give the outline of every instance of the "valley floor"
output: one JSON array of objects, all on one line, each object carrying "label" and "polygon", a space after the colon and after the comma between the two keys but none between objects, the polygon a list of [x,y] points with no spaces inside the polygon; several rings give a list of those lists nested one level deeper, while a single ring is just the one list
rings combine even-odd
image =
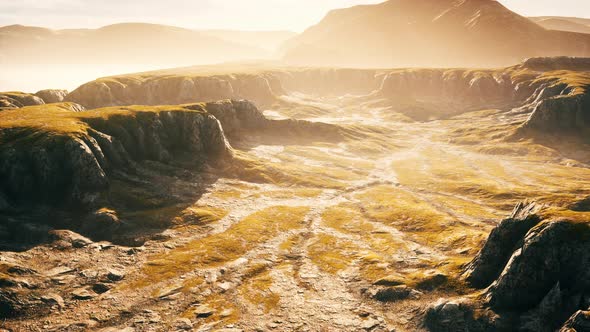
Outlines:
[{"label": "valley floor", "polygon": [[[52,312],[45,316],[1,322],[0,327],[21,331],[75,331],[79,330],[168,331],[182,330],[207,331],[420,331],[424,308],[440,299],[469,293],[469,289],[460,279],[461,266],[472,259],[498,221],[507,216],[517,203],[528,198],[553,204],[590,194],[590,169],[576,156],[565,156],[529,141],[510,141],[503,139],[525,118],[499,110],[486,110],[429,122],[414,122],[379,101],[354,97],[324,98],[292,94],[282,106],[266,112],[269,118],[287,117],[335,123],[346,128],[349,136],[343,141],[281,144],[271,138],[249,136],[234,144],[237,157],[252,165],[249,174],[286,174],[264,183],[244,181],[248,176],[218,178],[192,205],[146,212],[163,218],[180,219],[182,225],[163,232],[159,241],[148,241],[140,248],[128,248],[101,242],[65,250],[54,244],[40,246],[21,253],[3,252],[2,261],[31,267],[48,278],[42,288]],[[90,289],[101,283],[110,290],[100,295]],[[406,285],[395,294],[384,292],[392,285]]]}]

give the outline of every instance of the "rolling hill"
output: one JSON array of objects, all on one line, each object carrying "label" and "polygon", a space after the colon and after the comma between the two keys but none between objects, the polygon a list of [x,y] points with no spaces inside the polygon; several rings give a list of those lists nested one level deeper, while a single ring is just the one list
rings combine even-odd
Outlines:
[{"label": "rolling hill", "polygon": [[153,24],[137,23],[121,23],[94,29],[76,29],[54,30],[38,27],[31,27],[19,25],[0,27],[0,64],[115,64],[119,65],[130,64],[146,64],[167,67],[200,64],[217,63],[237,60],[267,58],[272,52],[268,50],[278,44],[281,38],[287,39],[290,35],[284,33],[262,32],[216,31],[196,31],[177,27]]},{"label": "rolling hill", "polygon": [[547,29],[554,30],[568,31],[572,32],[585,33],[590,33],[590,19],[579,18],[571,17],[555,17],[531,17],[530,19]]},{"label": "rolling hill", "polygon": [[451,67],[496,67],[514,64],[527,57],[540,56],[584,56],[590,54],[590,36],[578,33],[548,30],[526,18],[511,11],[496,1],[490,0],[431,0],[425,1],[391,0],[377,5],[364,5],[332,11],[319,23],[283,45],[284,59],[290,63],[320,65],[364,67],[402,67],[406,66]]}]

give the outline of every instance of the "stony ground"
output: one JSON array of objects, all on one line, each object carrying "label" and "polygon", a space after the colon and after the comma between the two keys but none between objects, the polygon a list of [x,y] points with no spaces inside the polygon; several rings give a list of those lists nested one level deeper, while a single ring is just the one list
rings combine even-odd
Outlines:
[{"label": "stony ground", "polygon": [[589,194],[579,188],[590,188],[590,171],[583,162],[584,156],[563,153],[526,141],[508,141],[504,139],[524,116],[496,110],[480,111],[445,120],[414,122],[379,101],[352,97],[324,98],[296,95],[288,97],[289,104],[267,111],[268,117],[290,117],[335,123],[350,128],[350,137],[339,142],[274,144],[268,137],[245,137],[234,144],[238,157],[255,165],[249,172],[264,175],[281,173],[280,180],[250,182],[230,175],[217,179],[196,202],[173,214],[150,210],[151,218],[175,218],[180,224],[138,248],[123,247],[104,242],[93,243],[67,231],[60,235],[61,240],[20,253],[1,252],[0,267],[17,266],[31,268],[16,279],[22,287],[45,303],[45,310],[32,317],[0,322],[0,327],[13,331],[268,331],[420,331],[424,308],[440,299],[470,292],[459,278],[461,266],[473,257],[493,226],[524,198],[553,202]]}]

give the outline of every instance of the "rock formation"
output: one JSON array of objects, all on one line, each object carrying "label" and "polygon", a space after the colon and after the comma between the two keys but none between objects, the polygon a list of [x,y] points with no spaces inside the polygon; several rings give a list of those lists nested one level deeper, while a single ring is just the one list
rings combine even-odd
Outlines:
[{"label": "rock formation", "polygon": [[0,112],[4,109],[10,109],[23,107],[28,106],[41,105],[45,103],[42,98],[31,94],[20,92],[2,92],[0,95]]},{"label": "rock formation", "polygon": [[503,221],[493,230],[484,246],[471,263],[466,266],[464,279],[473,286],[484,290],[480,297],[441,301],[427,310],[425,324],[432,331],[509,331],[517,329],[524,331],[555,331],[562,327],[562,331],[574,331],[587,325],[586,311],[589,307],[590,277],[590,227],[586,216],[555,208],[539,206],[533,203],[517,205],[510,218]]},{"label": "rock formation", "polygon": [[[0,150],[0,173],[7,181],[2,183],[2,192],[16,203],[40,202],[54,204],[70,203],[85,206],[96,204],[109,186],[108,173],[132,168],[135,163],[144,160],[167,162],[183,154],[190,154],[193,160],[203,162],[208,159],[229,156],[229,149],[221,127],[216,118],[206,112],[204,107],[195,104],[192,109],[181,107],[157,108],[111,109],[74,113],[66,105],[61,109],[27,108],[3,112],[3,121],[0,132],[3,144]],[[48,130],[35,117],[43,112],[48,116],[73,121],[65,133],[58,123]],[[10,122],[10,118],[18,113],[27,118]]]},{"label": "rock formation", "polygon": [[587,58],[556,57],[552,58],[531,58],[518,65],[498,70],[428,69],[375,70],[371,69],[286,69],[258,70],[248,73],[228,75],[224,74],[206,76],[191,73],[204,69],[195,68],[175,69],[147,75],[130,75],[100,79],[85,84],[67,95],[65,100],[77,103],[89,108],[142,104],[143,105],[178,104],[229,98],[250,100],[263,108],[281,101],[281,95],[297,92],[322,95],[361,95],[388,100],[395,110],[417,120],[426,120],[446,117],[471,111],[494,108],[531,115],[522,125],[521,133],[552,132],[587,136],[589,119],[586,85],[590,63]]}]

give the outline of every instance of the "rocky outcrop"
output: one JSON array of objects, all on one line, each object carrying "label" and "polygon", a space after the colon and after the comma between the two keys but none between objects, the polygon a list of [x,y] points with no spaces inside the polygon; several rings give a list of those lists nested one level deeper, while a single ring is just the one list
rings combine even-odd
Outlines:
[{"label": "rocky outcrop", "polygon": [[66,96],[65,100],[78,103],[88,108],[128,105],[174,105],[225,99],[246,99],[255,101],[263,106],[275,102],[275,96],[281,94],[280,85],[276,85],[271,75],[256,75],[240,74],[238,75],[185,76],[156,76],[145,79],[124,76],[116,78],[102,79],[84,84]]},{"label": "rocky outcrop", "polygon": [[511,217],[501,222],[492,232],[485,245],[471,263],[466,266],[464,277],[473,287],[485,289],[480,298],[460,299],[454,302],[446,300],[428,309],[425,319],[426,326],[432,331],[509,331],[513,330],[526,331],[554,331],[563,326],[563,332],[575,324],[582,326],[586,324],[584,312],[590,305],[590,222],[571,218],[571,212],[545,207],[541,207],[533,203],[522,203],[516,207]]},{"label": "rocky outcrop", "polygon": [[539,57],[529,58],[523,61],[522,67],[537,71],[565,70],[578,71],[585,71],[590,70],[590,58],[580,57],[573,57],[562,56],[558,57]]},{"label": "rocky outcrop", "polygon": [[63,101],[68,92],[67,90],[49,89],[44,89],[46,90],[41,90],[35,93],[35,97],[36,96],[40,98],[46,103],[59,103]]},{"label": "rocky outcrop", "polygon": [[221,123],[225,133],[231,142],[238,140],[244,135],[255,133],[258,135],[262,134],[275,135],[278,139],[293,138],[299,141],[306,140],[327,140],[332,141],[342,139],[345,130],[339,126],[317,122],[290,119],[278,120],[267,119],[251,102],[244,100],[232,100],[230,103],[226,102],[217,102],[207,103],[205,107],[207,111],[216,117]]},{"label": "rocky outcrop", "polygon": [[510,217],[500,222],[498,226],[494,228],[484,246],[476,256],[467,266],[465,270],[464,277],[472,286],[479,288],[484,288],[490,285],[500,274],[513,253],[518,246],[522,245],[522,241],[526,233],[540,221],[540,217],[535,214],[541,207],[534,203],[520,203],[514,209]]},{"label": "rocky outcrop", "polygon": [[578,92],[563,95],[559,95],[541,100],[534,104],[533,110],[525,124],[523,125],[523,129],[530,129],[543,132],[563,133],[572,134],[578,133],[587,138],[590,133],[590,94],[586,93]]},{"label": "rocky outcrop", "polygon": [[501,105],[506,105],[512,103],[515,95],[515,88],[510,77],[507,73],[490,71],[476,71],[433,69],[421,69],[417,70],[407,70],[391,72],[384,79],[379,92],[384,97],[395,98],[406,97],[423,100],[430,100],[434,102],[446,102],[453,101],[463,108],[471,106],[475,107]]},{"label": "rocky outcrop", "polygon": [[429,331],[436,332],[504,332],[514,331],[514,327],[509,320],[503,319],[489,310],[486,310],[471,302],[466,300],[451,300],[441,299],[427,309],[424,318],[424,325]]},{"label": "rocky outcrop", "polygon": [[561,297],[573,296],[579,298],[590,290],[590,226],[586,223],[580,223],[562,219],[558,220],[545,221],[532,229],[524,238],[523,246],[514,252],[499,278],[495,281],[487,292],[487,297],[491,306],[498,309],[523,311],[532,309],[539,305],[552,289],[557,287]]},{"label": "rocky outcrop", "polygon": [[[386,75],[380,89],[375,95],[393,100],[399,111],[417,119],[450,115],[476,110],[495,108],[510,110],[515,114],[522,113],[530,114],[520,129],[520,133],[565,133],[587,137],[590,133],[590,98],[585,86],[589,77],[585,70],[589,68],[590,59],[584,58],[556,57],[558,58],[531,58],[516,66],[499,71],[493,70],[453,70],[431,69],[401,70],[391,72]],[[415,116],[421,113],[427,113],[425,117]],[[405,104],[409,104],[408,109],[404,109]],[[559,69],[559,73],[551,72]]]},{"label": "rocky outcrop", "polygon": [[[290,139],[334,140],[343,138],[344,129],[334,125],[295,120],[269,120],[250,102],[243,100],[227,100],[202,104],[192,104],[180,106],[137,106],[121,108],[109,108],[73,113],[69,103],[7,111],[3,115],[12,120],[18,111],[21,122],[14,123],[6,121],[4,125],[0,116],[0,137],[3,143],[0,147],[0,177],[9,180],[0,182],[0,197],[6,198],[0,205],[7,208],[24,204],[41,203],[56,206],[67,204],[88,208],[99,205],[107,196],[111,174],[125,172],[135,172],[138,164],[146,160],[167,164],[197,167],[212,161],[223,161],[231,159],[232,151],[225,134],[233,142],[238,144],[243,134],[271,135],[277,139]],[[57,123],[41,123],[57,118]]]},{"label": "rocky outcrop", "polygon": [[277,101],[278,97],[289,92],[301,92],[320,95],[367,94],[379,88],[383,77],[375,70],[347,69],[294,69],[286,71],[281,70],[263,71],[251,74],[244,74],[196,76],[189,74],[180,74],[172,72],[168,75],[160,74],[146,77],[138,76],[124,76],[101,79],[84,84],[69,94],[64,100],[78,103],[88,108],[139,104],[146,105],[167,105],[200,102],[223,99],[246,99],[252,101],[261,106],[267,106]]},{"label": "rocky outcrop", "polygon": [[30,94],[21,92],[0,92],[0,111],[3,109],[10,109],[19,108],[27,106],[41,105],[46,103],[41,98],[35,95]]},{"label": "rocky outcrop", "polygon": [[[0,177],[8,180],[0,183],[0,190],[16,204],[39,202],[57,205],[70,203],[83,206],[91,206],[100,202],[109,186],[109,176],[111,172],[133,169],[135,163],[145,160],[150,160],[167,163],[177,159],[188,158],[196,164],[229,156],[230,150],[218,120],[204,109],[197,111],[180,107],[163,110],[146,109],[123,110],[106,110],[71,114],[79,126],[73,133],[56,132],[19,127],[0,128],[3,144],[0,148]],[[35,112],[35,110],[22,109],[8,112]],[[35,132],[30,136],[22,136],[29,132]]]}]

